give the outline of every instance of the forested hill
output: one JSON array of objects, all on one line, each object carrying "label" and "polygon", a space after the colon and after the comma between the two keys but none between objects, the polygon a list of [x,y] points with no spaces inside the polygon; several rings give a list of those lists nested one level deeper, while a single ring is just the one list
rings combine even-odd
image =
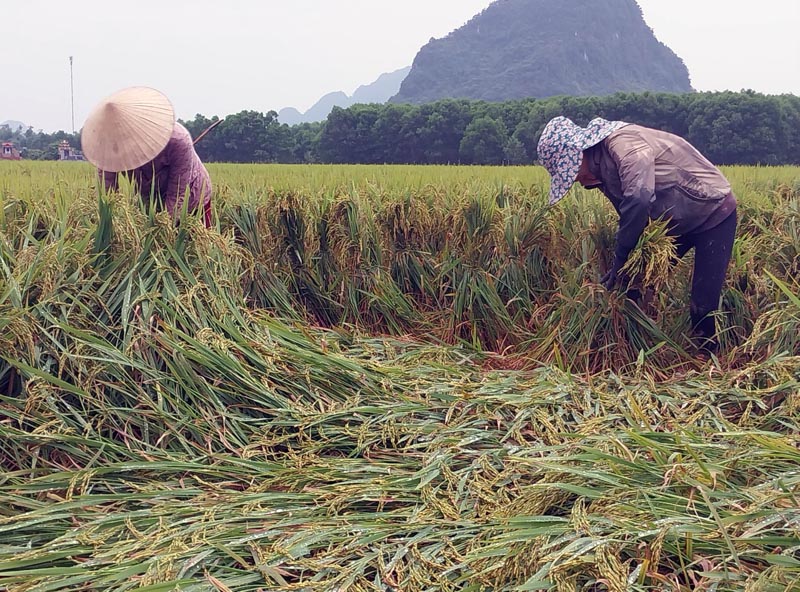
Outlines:
[{"label": "forested hill", "polygon": [[498,101],[534,97],[539,98],[560,95],[584,96],[643,91],[687,92],[692,90],[686,65],[674,52],[659,41],[644,20],[641,10],[635,0],[497,0],[465,25],[443,39],[433,39],[418,52],[409,74],[391,102],[424,103],[446,98],[465,98]]}]

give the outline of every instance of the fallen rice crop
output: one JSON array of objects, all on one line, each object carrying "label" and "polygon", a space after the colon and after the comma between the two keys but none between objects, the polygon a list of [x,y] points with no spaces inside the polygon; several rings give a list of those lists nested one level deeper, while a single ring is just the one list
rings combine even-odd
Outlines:
[{"label": "fallen rice crop", "polygon": [[124,590],[558,590],[702,590],[783,591],[800,589],[800,465],[798,413],[800,397],[800,201],[797,168],[726,168],[740,201],[741,222],[720,315],[724,353],[708,362],[696,361],[687,332],[689,260],[670,266],[671,241],[656,224],[647,231],[628,268],[646,297],[638,305],[597,285],[612,250],[615,216],[602,198],[582,191],[555,210],[544,207],[545,175],[536,168],[214,166],[216,228],[208,230],[191,218],[176,227],[164,214],[146,210],[124,186],[119,194],[98,197],[91,168],[73,163],[56,165],[0,162],[0,588],[11,591]]}]

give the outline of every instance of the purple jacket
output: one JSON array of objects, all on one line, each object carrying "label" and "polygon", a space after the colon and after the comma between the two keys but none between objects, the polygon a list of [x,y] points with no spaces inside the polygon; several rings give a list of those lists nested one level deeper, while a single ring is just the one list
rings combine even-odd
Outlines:
[{"label": "purple jacket", "polygon": [[[176,220],[181,214],[184,198],[188,190],[189,201],[187,210],[192,212],[202,205],[207,226],[210,226],[210,206],[212,187],[210,177],[194,148],[192,139],[187,129],[176,122],[171,138],[162,152],[151,161],[138,168],[124,173],[134,181],[140,195],[148,200],[151,195],[163,201],[164,206]],[[102,172],[104,183],[107,190],[117,190],[119,172]]]}]

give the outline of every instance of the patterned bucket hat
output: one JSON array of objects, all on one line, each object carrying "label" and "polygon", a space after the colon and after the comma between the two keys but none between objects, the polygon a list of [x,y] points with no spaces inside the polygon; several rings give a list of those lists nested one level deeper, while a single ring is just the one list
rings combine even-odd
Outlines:
[{"label": "patterned bucket hat", "polygon": [[578,176],[583,156],[582,152],[606,139],[615,131],[629,124],[621,121],[610,121],[600,118],[593,119],[586,128],[582,128],[566,117],[560,116],[553,119],[546,125],[538,144],[538,159],[551,175],[551,184],[549,196],[549,204],[554,205],[566,195]]}]

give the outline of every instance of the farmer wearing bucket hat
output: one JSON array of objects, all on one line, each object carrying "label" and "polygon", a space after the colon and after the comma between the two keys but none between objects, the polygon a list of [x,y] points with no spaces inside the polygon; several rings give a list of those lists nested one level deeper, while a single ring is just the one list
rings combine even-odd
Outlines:
[{"label": "farmer wearing bucket hat", "polygon": [[[157,90],[145,87],[132,87],[121,90],[101,101],[89,115],[80,134],[84,156],[97,167],[107,190],[117,189],[119,174],[124,173],[136,184],[139,193],[144,197],[156,197],[176,220],[185,206],[190,213],[202,208],[205,226],[211,226],[211,181],[208,173],[196,152],[188,129],[176,122],[173,108],[169,100]],[[188,204],[182,203],[188,195]]]},{"label": "farmer wearing bucket hat", "polygon": [[669,133],[619,121],[592,120],[586,128],[581,128],[566,117],[556,117],[547,124],[538,143],[539,160],[551,175],[549,201],[552,206],[565,196],[576,180],[587,188],[599,188],[611,202],[620,217],[613,265],[600,281],[607,289],[612,290],[621,279],[621,270],[650,220],[662,219],[667,221],[670,235],[676,237],[678,258],[695,248],[695,260],[692,281],[690,313],[694,329],[700,336],[702,349],[713,351],[717,350],[715,312],[718,308],[723,284],[730,258],[737,225],[737,203],[729,183],[718,169],[683,138]]}]

